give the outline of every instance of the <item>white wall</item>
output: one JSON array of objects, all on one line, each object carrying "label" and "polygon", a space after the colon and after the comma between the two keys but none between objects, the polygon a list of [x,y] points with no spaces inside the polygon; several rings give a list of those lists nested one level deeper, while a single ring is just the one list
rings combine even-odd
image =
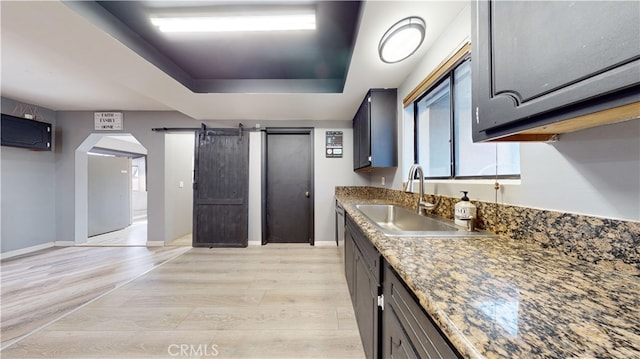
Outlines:
[{"label": "white wall", "polygon": [[[427,181],[426,192],[458,197],[460,190],[469,190],[471,199],[509,204],[617,219],[640,221],[640,120],[605,126],[562,135],[557,143],[521,143],[521,181],[498,181],[503,184],[497,194],[493,189],[493,181]],[[458,49],[462,44],[470,39],[471,29],[470,7],[466,7],[428,51],[420,64],[402,84],[398,90],[398,98],[402,99],[439,64]],[[406,175],[406,167],[398,170],[372,174],[370,184],[379,185],[380,175],[393,176],[392,188],[399,189]],[[403,121],[399,120],[399,144],[404,142]],[[403,163],[403,153],[399,145],[399,163]],[[402,119],[402,108],[399,102],[397,115]]]},{"label": "white wall", "polygon": [[166,209],[165,214],[166,232],[165,241],[169,242],[192,232],[193,224],[193,167],[195,135],[192,133],[169,133],[165,134],[165,196]]}]

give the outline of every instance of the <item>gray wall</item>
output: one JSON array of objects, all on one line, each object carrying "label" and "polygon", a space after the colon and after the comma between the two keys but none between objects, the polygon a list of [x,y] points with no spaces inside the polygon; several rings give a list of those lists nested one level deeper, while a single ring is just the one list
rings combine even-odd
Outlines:
[{"label": "gray wall", "polygon": [[[56,126],[55,153],[34,153],[27,151],[10,149],[2,153],[3,222],[2,233],[3,252],[55,241],[75,241],[79,243],[86,241],[87,231],[87,155],[77,150],[81,145],[86,148],[89,135],[96,133],[93,129],[93,112],[85,111],[47,111],[47,115]],[[179,226],[173,222],[178,209],[174,206],[177,202],[172,190],[178,190],[175,178],[166,178],[165,160],[169,160],[170,166],[175,164],[171,155],[166,153],[165,134],[151,131],[154,127],[200,127],[201,121],[196,121],[176,112],[124,112],[124,131],[109,134],[132,134],[148,151],[147,173],[148,179],[148,240],[168,242],[187,231],[185,224],[192,220],[185,218]],[[350,120],[333,122],[285,121],[262,123],[262,127],[315,127],[315,192],[316,242],[329,242],[333,240],[333,188],[337,185],[366,184],[365,178],[357,175],[352,172],[352,149]],[[328,159],[324,157],[324,136],[326,130],[345,130],[345,153],[343,159]],[[188,196],[191,201],[191,195],[184,195],[190,188],[191,174],[183,179],[186,185],[179,196],[182,209]],[[209,127],[236,127],[237,122],[207,121]],[[16,222],[8,214],[21,212],[30,214],[27,219]],[[259,184],[260,169],[254,169],[252,183]],[[252,213],[254,226],[260,226],[260,212]],[[3,99],[3,108],[12,108],[16,104],[12,101]],[[84,183],[85,189],[84,196],[75,196]],[[254,155],[259,156],[259,141],[255,142]],[[186,155],[186,147],[192,153],[192,142],[182,147]],[[15,191],[14,186],[25,186],[25,191]],[[244,126],[253,127],[256,122],[246,121]],[[34,218],[43,225],[31,226]],[[25,228],[36,232],[25,236]],[[180,210],[182,214],[191,214],[191,210]],[[13,237],[20,239],[14,243],[9,240]],[[12,188],[10,194],[5,195],[7,188]],[[76,224],[76,215],[81,219]],[[31,189],[37,184],[37,191]],[[33,182],[33,187],[25,185]],[[10,162],[15,158],[17,163]]]},{"label": "gray wall", "polygon": [[171,240],[179,238],[192,232],[193,224],[193,189],[192,185],[193,171],[194,142],[195,138],[193,133],[182,133],[178,134],[165,134],[165,191],[167,208],[165,221],[167,224],[167,237]]},{"label": "gray wall", "polygon": [[[54,211],[55,207],[55,152],[40,152],[3,146],[0,150],[0,168],[1,228],[0,247],[1,253],[52,242],[56,240]],[[26,112],[37,115],[36,119],[45,121],[53,124],[54,132],[56,128],[56,114],[52,110],[24,104],[9,99],[1,98],[1,113],[9,114],[20,117]],[[54,147],[56,141],[54,135]]]},{"label": "gray wall", "polygon": [[[334,192],[336,186],[366,185],[369,177],[357,174],[353,170],[353,132],[350,121],[346,121],[341,127],[332,127],[324,126],[315,128],[315,155],[314,159],[315,183],[315,210],[314,214],[315,224],[315,238],[316,244],[323,242],[335,242],[335,211]],[[326,137],[326,131],[343,131],[343,141],[344,153],[342,158],[327,158],[325,154]]]},{"label": "gray wall", "polygon": [[[124,133],[131,133],[148,151],[147,163],[148,205],[148,241],[171,241],[168,230],[168,225],[165,220],[165,137],[163,133],[154,132],[150,129],[157,127],[199,127],[200,123],[176,112],[124,112]],[[56,158],[56,230],[58,238],[68,238],[82,242],[82,237],[86,236],[80,226],[76,228],[75,218],[76,212],[82,213],[82,198],[75,200],[76,186],[76,150],[93,131],[93,112],[73,112],[63,111],[57,113],[58,119],[58,127],[61,133],[58,143],[59,149]],[[84,179],[78,178],[78,187]],[[79,169],[78,173],[83,174],[84,169]],[[79,165],[83,167],[83,161],[79,160]]]},{"label": "gray wall", "polygon": [[[148,151],[147,173],[148,179],[148,240],[169,242],[183,231],[173,227],[173,217],[168,215],[172,210],[167,188],[171,187],[175,190],[175,179],[166,179],[166,152],[165,134],[150,131],[156,127],[200,127],[201,121],[195,121],[175,112],[124,112],[124,133],[131,133]],[[315,127],[316,164],[315,190],[316,241],[333,241],[333,188],[337,185],[349,185],[366,184],[363,179],[352,172],[352,151],[350,121],[323,122],[319,123],[307,121],[273,121],[268,123],[262,123],[262,127]],[[82,202],[74,199],[77,185],[87,180],[82,178],[75,179],[76,150],[93,131],[93,112],[58,112],[58,126],[61,133],[58,154],[56,158],[56,224],[57,238],[77,239],[82,243],[83,229],[74,224],[76,212],[83,213]],[[345,130],[345,156],[341,159],[324,159],[324,130]],[[209,127],[236,127],[238,122],[205,121]],[[242,122],[247,127],[254,127],[255,121]],[[257,225],[261,222],[254,218],[252,222]],[[84,162],[80,159],[79,165],[84,167]],[[260,171],[252,171],[257,175]],[[81,168],[78,173],[84,173]]]}]

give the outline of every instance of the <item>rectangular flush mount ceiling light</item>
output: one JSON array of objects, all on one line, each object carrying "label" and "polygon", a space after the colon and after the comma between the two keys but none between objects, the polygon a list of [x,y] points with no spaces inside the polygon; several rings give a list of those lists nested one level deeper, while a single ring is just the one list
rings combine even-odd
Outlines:
[{"label": "rectangular flush mount ceiling light", "polygon": [[281,13],[249,14],[245,15],[239,14],[216,15],[183,16],[175,17],[161,16],[151,17],[150,19],[153,25],[159,28],[160,32],[238,32],[261,31],[316,30],[316,17],[314,11],[310,10],[308,11],[300,11],[288,13]]}]

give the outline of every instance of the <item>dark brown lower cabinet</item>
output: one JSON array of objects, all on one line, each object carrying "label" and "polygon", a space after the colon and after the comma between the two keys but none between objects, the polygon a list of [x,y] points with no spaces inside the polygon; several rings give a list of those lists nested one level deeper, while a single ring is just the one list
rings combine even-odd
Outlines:
[{"label": "dark brown lower cabinet", "polygon": [[348,288],[351,298],[353,303],[355,299],[355,280],[354,276],[355,258],[355,254],[356,250],[354,241],[351,234],[345,228],[345,235],[344,248],[345,258],[344,262],[345,268],[345,275]]},{"label": "dark brown lower cabinet", "polygon": [[421,307],[413,294],[407,289],[405,285],[388,263],[385,263],[383,277],[383,293],[385,302],[382,321],[382,358],[458,358],[459,356],[453,349]]},{"label": "dark brown lower cabinet", "polygon": [[[381,314],[381,309],[378,298],[381,293],[380,279],[381,275],[381,257],[377,250],[357,227],[351,218],[347,217],[346,222],[345,251],[345,270],[348,286],[351,291],[351,298],[366,358],[380,358],[380,345],[379,338]],[[353,254],[350,259],[348,252],[351,248]]]},{"label": "dark brown lower cabinet", "polygon": [[409,339],[398,317],[397,313],[393,312],[393,309],[388,309],[383,315],[384,328],[382,342],[382,358],[389,358],[400,359],[409,358],[416,358],[418,356]]},{"label": "dark brown lower cabinet", "polygon": [[370,359],[389,358],[440,358],[444,359],[460,357],[443,336],[429,317],[424,311],[416,298],[376,249],[351,218],[346,216],[345,253],[345,274],[366,358]]}]

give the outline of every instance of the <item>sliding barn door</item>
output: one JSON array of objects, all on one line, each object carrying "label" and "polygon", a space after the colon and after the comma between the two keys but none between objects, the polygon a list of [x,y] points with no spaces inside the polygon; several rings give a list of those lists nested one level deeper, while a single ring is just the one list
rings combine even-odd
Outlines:
[{"label": "sliding barn door", "polygon": [[207,129],[198,131],[195,151],[194,196],[194,218],[193,247],[246,247],[248,243],[248,184],[249,140],[248,136],[237,129]]}]

